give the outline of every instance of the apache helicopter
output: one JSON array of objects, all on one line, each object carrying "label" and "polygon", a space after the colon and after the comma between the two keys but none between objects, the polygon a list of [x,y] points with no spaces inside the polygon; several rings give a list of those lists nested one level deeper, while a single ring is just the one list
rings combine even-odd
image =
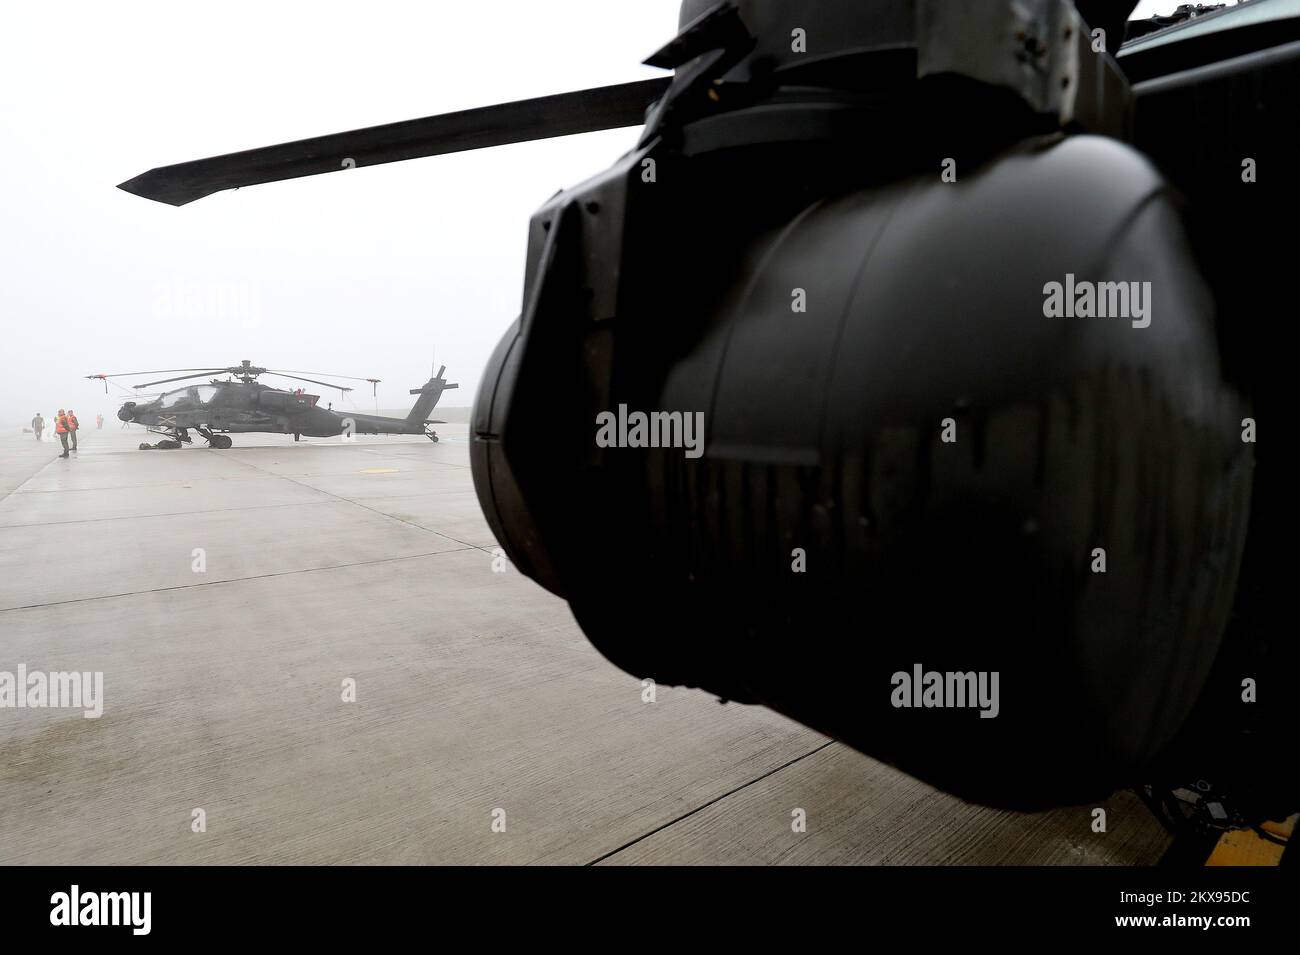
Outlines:
[{"label": "apache helicopter", "polygon": [[[1300,805],[1289,734],[1295,723],[1296,642],[1272,623],[1263,598],[1278,593],[1270,553],[1291,493],[1255,436],[1257,422],[1287,419],[1273,338],[1286,323],[1290,246],[1268,238],[1273,217],[1292,222],[1300,206],[1290,180],[1300,126],[1300,2],[1256,0],[1152,29],[1121,47],[1133,0],[683,0],[677,37],[646,61],[673,76],[347,132],[150,170],[120,188],[177,206],[224,189],[589,130],[644,125],[638,144],[606,172],[551,198],[531,220],[523,311],[491,359],[475,402],[470,459],[479,499],[499,541],[522,571],[566,600],[592,643],[628,673],[765,705],[963,797],[1012,809],[1082,804],[1133,786],[1167,825],[1183,834],[1283,817]],[[625,408],[705,414],[703,455],[632,439],[610,446],[595,440],[600,417]],[[931,702],[929,672],[1001,675],[997,718]],[[1122,315],[1145,288],[1149,323]],[[898,695],[895,680],[916,673],[927,691]],[[1044,302],[1069,288],[1068,318]],[[1096,310],[1098,291],[1119,313]]]},{"label": "apache helicopter", "polygon": [[[445,365],[422,387],[409,392],[420,396],[405,419],[318,408],[319,396],[273,388],[255,380],[261,375],[271,375],[330,387],[346,394],[353,388],[299,376],[312,373],[281,371],[254,366],[246,359],[240,365],[223,368],[165,370],[114,375],[98,374],[85,377],[105,382],[105,391],[111,379],[163,373],[187,372],[177,377],[132,386],[137,389],[222,374],[232,376],[224,381],[214,377],[206,384],[187,386],[164,393],[145,403],[128,401],[117,411],[120,421],[144,425],[149,432],[164,437],[156,445],[141,443],[140,449],[178,450],[185,443],[192,443],[191,430],[200,434],[213,449],[229,449],[233,443],[228,433],[260,433],[293,434],[295,439],[356,434],[423,434],[436,443],[440,438],[428,425],[446,422],[426,419],[444,391],[459,388],[444,379]],[[331,375],[335,378],[369,382],[377,392],[378,379]]]}]

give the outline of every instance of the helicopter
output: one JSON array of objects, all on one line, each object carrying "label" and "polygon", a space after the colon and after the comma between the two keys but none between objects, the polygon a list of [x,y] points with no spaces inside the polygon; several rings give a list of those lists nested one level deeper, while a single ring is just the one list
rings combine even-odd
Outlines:
[{"label": "helicopter", "polygon": [[[1269,624],[1290,480],[1256,436],[1257,423],[1285,413],[1287,370],[1263,322],[1289,308],[1287,244],[1262,238],[1300,211],[1290,175],[1300,77],[1300,3],[1257,0],[1124,34],[1135,3],[1098,0],[683,0],[676,37],[645,61],[671,76],[391,124],[151,169],[119,188],[174,206],[226,189],[578,132],[641,125],[639,142],[606,171],[555,195],[531,219],[522,312],[491,357],[473,407],[471,461],[478,498],[498,540],[518,569],[568,602],[589,640],[629,674],[770,708],[963,798],[1012,810],[1081,804],[1130,787],[1180,835],[1286,817],[1300,802],[1288,735],[1295,722],[1297,643]],[[891,704],[892,677],[913,672],[1000,674],[1001,701],[992,720],[955,708]],[[699,458],[659,444],[602,445],[593,424],[621,409],[705,415],[707,435]],[[1151,326],[1046,313],[1047,288],[1118,286],[1150,279],[1155,302]]]},{"label": "helicopter", "polygon": [[[147,402],[128,401],[117,411],[122,422],[139,424],[163,439],[154,444],[142,443],[140,449],[174,450],[193,442],[191,430],[201,436],[212,449],[230,449],[234,443],[229,433],[260,433],[293,434],[295,439],[360,434],[423,434],[436,444],[440,437],[427,426],[446,422],[426,419],[445,391],[459,388],[445,379],[445,364],[422,387],[409,391],[419,397],[405,419],[318,408],[318,395],[272,388],[256,380],[266,374],[326,386],[347,394],[353,388],[301,376],[309,373],[267,369],[244,359],[238,366],[178,369],[108,375],[96,374],[84,377],[104,382],[106,394],[109,381],[117,378],[185,372],[177,377],[132,386],[137,389],[206,377],[210,379],[207,384],[191,385],[168,391]],[[377,395],[378,379],[336,375],[330,377],[369,382]],[[224,380],[212,375],[231,376]]]}]

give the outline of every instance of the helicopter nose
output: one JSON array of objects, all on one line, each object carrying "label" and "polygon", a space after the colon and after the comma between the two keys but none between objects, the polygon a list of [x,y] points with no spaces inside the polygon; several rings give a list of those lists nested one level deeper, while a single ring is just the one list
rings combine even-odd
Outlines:
[{"label": "helicopter nose", "polygon": [[119,410],[117,414],[118,418],[123,421],[129,421],[133,419],[136,402],[126,402]]}]

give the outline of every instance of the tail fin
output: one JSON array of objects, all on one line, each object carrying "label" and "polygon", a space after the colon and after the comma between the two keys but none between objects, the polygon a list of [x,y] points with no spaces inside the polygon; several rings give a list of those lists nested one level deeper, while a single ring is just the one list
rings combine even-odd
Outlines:
[{"label": "tail fin", "polygon": [[448,384],[443,376],[445,372],[445,364],[438,371],[422,388],[410,390],[410,394],[420,396],[407,416],[406,421],[412,428],[422,429],[427,420],[428,416],[436,405],[444,391],[458,389],[458,384]]}]

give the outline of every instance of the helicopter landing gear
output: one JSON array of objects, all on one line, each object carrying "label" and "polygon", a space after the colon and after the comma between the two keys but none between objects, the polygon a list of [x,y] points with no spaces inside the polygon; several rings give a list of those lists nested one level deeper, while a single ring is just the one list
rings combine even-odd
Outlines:
[{"label": "helicopter landing gear", "polygon": [[233,441],[228,435],[216,434],[207,429],[199,428],[199,432],[207,441],[210,448],[221,450],[229,449],[233,445]]},{"label": "helicopter landing gear", "polygon": [[425,435],[435,444],[439,442],[439,437],[436,432],[432,431],[426,431]]},{"label": "helicopter landing gear", "polygon": [[174,450],[182,448],[182,443],[192,443],[192,439],[186,429],[171,429],[147,428],[151,434],[164,435],[163,439],[154,444],[143,443],[139,445],[139,450]]}]

